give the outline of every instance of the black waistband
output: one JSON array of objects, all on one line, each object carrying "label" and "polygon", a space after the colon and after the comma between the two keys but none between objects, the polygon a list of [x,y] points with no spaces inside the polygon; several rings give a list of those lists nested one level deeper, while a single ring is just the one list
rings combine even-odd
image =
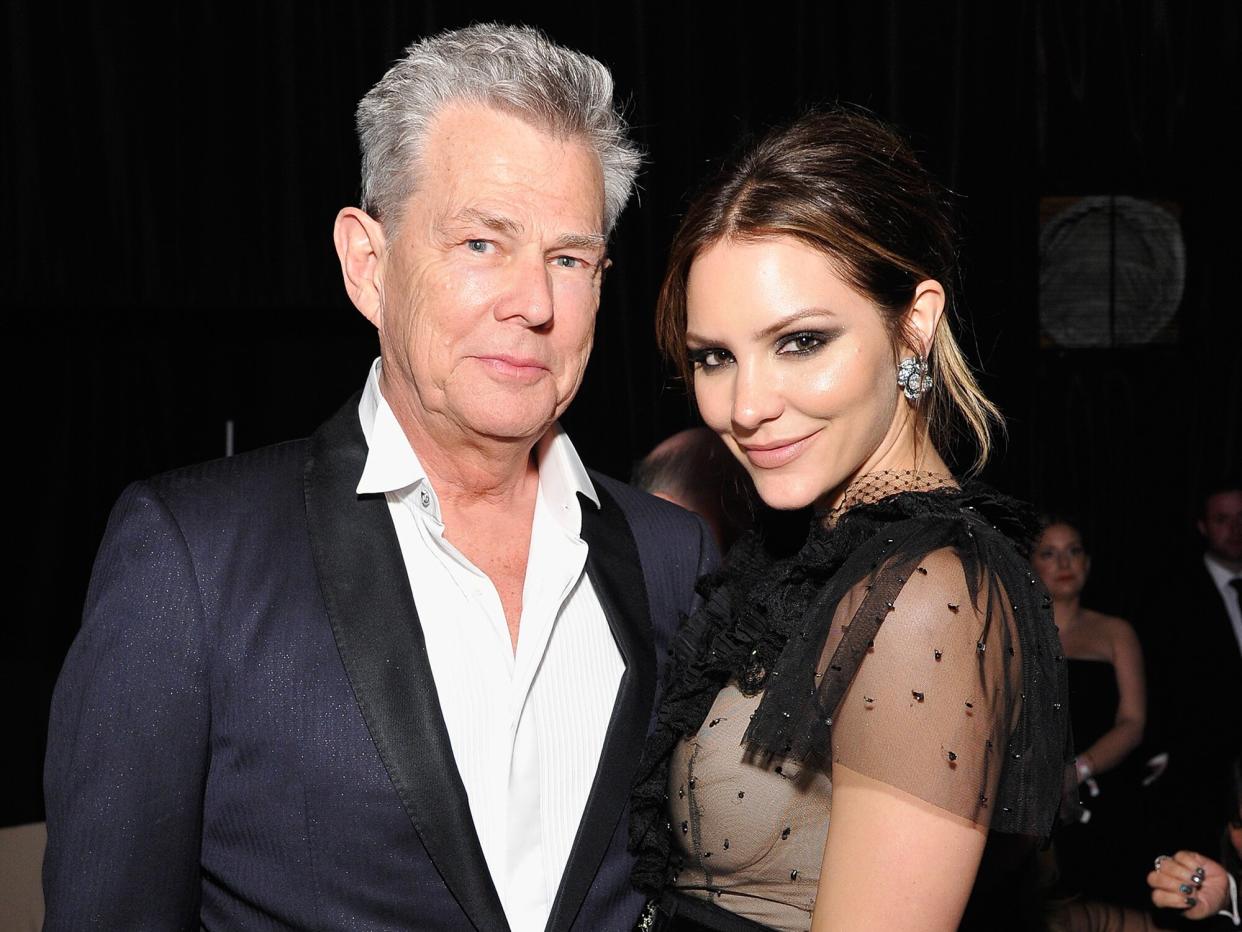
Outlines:
[{"label": "black waistband", "polygon": [[679,894],[669,891],[662,896],[659,903],[659,920],[653,926],[661,932],[771,932],[770,928],[734,913],[709,900]]}]

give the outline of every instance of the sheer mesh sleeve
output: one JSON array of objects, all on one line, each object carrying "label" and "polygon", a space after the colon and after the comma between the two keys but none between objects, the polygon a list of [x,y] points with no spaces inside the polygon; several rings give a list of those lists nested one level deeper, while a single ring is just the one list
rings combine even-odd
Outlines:
[{"label": "sheer mesh sleeve", "polygon": [[917,516],[888,525],[865,540],[846,540],[850,555],[818,592],[765,676],[762,699],[743,739],[750,749],[830,768],[834,760],[997,831],[1046,837],[1050,833],[1068,749],[1064,667],[1047,597],[1014,544],[968,509],[963,517]]},{"label": "sheer mesh sleeve", "polygon": [[[887,568],[854,587],[837,607],[818,676],[829,670],[841,645],[843,631],[866,618],[872,592],[883,597],[884,620],[872,639],[834,714],[831,734],[832,760],[981,825],[989,826],[1008,737],[1016,724],[1020,701],[1021,655],[1007,596],[998,583],[985,580],[978,586],[969,585],[966,569],[956,551],[944,547],[926,555],[906,578]],[[900,586],[894,597],[883,591]]]}]

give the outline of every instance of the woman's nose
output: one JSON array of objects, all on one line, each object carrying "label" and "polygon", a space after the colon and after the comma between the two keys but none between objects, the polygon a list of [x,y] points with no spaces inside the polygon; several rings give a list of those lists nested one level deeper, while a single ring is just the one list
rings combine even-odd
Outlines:
[{"label": "woman's nose", "polygon": [[759,367],[744,364],[739,361],[735,382],[731,419],[736,428],[746,432],[754,432],[765,422],[779,417],[783,409],[783,404],[779,393]]}]

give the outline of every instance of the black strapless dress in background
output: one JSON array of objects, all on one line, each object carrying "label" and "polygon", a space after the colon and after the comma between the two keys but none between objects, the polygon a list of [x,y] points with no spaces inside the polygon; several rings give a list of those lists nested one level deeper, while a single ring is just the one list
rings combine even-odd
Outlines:
[{"label": "black strapless dress in background", "polygon": [[[1059,826],[1054,838],[1061,875],[1059,889],[1065,894],[1145,909],[1150,904],[1144,879],[1154,856],[1145,845],[1141,787],[1141,762],[1134,753],[1117,767],[1094,778],[1100,794],[1093,797],[1086,783],[1078,789],[1082,806],[1091,815],[1088,821]],[[1113,727],[1119,698],[1114,667],[1110,661],[1067,658],[1069,706],[1076,753],[1085,750]]]}]

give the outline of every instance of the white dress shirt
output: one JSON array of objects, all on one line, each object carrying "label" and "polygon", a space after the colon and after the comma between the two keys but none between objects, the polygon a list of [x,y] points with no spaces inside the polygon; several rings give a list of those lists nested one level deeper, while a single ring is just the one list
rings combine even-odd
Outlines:
[{"label": "white dress shirt", "polygon": [[1240,651],[1242,653],[1242,609],[1239,605],[1239,596],[1230,583],[1234,578],[1242,578],[1242,574],[1239,574],[1216,561],[1212,556],[1204,554],[1204,562],[1208,572],[1215,586],[1219,592],[1225,604]]},{"label": "white dress shirt", "polygon": [[375,361],[359,404],[359,416],[369,450],[358,493],[385,493],[413,592],[443,718],[487,866],[513,932],[539,932],[546,925],[593,781],[624,667],[600,602],[584,569],[588,546],[581,538],[580,493],[598,504],[599,498],[567,435],[555,424],[535,447],[539,478],[516,650],[493,582],[446,539],[436,492],[379,388],[380,361]]}]

